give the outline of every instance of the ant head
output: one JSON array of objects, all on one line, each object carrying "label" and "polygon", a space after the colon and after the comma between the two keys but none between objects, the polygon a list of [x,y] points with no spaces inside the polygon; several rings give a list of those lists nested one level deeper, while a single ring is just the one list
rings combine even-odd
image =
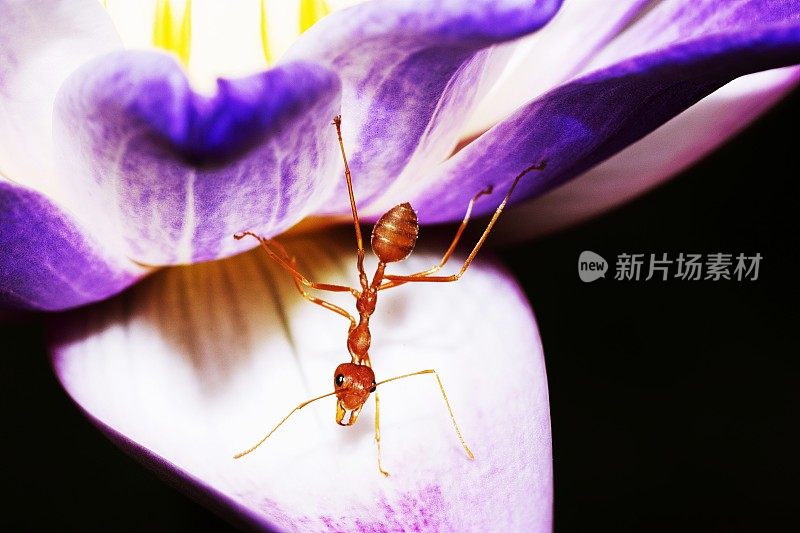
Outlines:
[{"label": "ant head", "polygon": [[[350,363],[342,363],[336,369],[334,375],[334,383],[337,400],[336,422],[340,425],[354,425],[361,409],[371,393],[375,391],[376,385],[374,372],[369,366]],[[349,413],[349,420],[345,421],[345,416]]]}]

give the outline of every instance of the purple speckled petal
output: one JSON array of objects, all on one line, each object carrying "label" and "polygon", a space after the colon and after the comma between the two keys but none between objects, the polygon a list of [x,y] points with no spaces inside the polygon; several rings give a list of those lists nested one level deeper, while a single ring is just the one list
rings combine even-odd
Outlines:
[{"label": "purple speckled petal", "polygon": [[[162,270],[120,296],[97,305],[53,317],[53,364],[59,379],[77,404],[118,444],[196,498],[244,524],[287,531],[550,531],[552,520],[552,468],[548,398],[542,349],[534,319],[523,294],[502,268],[480,257],[458,284],[408,285],[384,292],[372,321],[372,359],[378,380],[431,367],[438,370],[462,430],[477,459],[470,461],[459,444],[434,378],[428,374],[380,386],[383,465],[392,475],[385,479],[377,470],[374,432],[374,401],[368,403],[355,427],[340,427],[334,422],[335,400],[327,397],[295,414],[257,451],[237,461],[231,455],[252,445],[302,400],[331,391],[335,365],[350,359],[345,346],[348,321],[301,298],[287,274],[257,250],[225,260]],[[356,283],[352,237],[341,243],[330,239],[286,242],[312,279],[337,283]],[[440,255],[422,252],[391,268],[395,273],[418,271],[437,261]],[[333,294],[330,299],[353,310],[351,295]]]},{"label": "purple speckled petal", "polygon": [[56,145],[63,162],[61,175],[68,182],[82,176],[81,184],[66,201],[78,213],[123,236],[130,257],[145,264],[187,263],[227,256],[252,247],[252,243],[234,241],[231,234],[249,228],[270,236],[285,230],[318,207],[335,183],[336,137],[329,120],[339,111],[339,82],[336,75],[319,66],[294,62],[247,78],[219,81],[216,95],[204,96],[193,91],[179,65],[167,54],[128,51],[107,55],[84,66],[66,81],[56,101],[54,132]]},{"label": "purple speckled petal", "polygon": [[[287,60],[304,59],[320,63],[336,71],[343,81],[342,96],[343,131],[353,173],[357,199],[364,207],[363,214],[375,216],[383,205],[380,198],[388,185],[405,187],[448,156],[459,140],[459,135],[471,109],[494,81],[501,62],[492,60],[492,45],[513,39],[537,30],[552,18],[560,5],[559,0],[477,0],[468,2],[451,0],[420,2],[416,0],[381,0],[362,4],[326,17],[300,38],[285,56]],[[346,212],[349,206],[341,185],[321,212]]]},{"label": "purple speckled petal", "polygon": [[58,89],[63,81],[75,68],[92,58],[121,47],[121,43],[107,14],[97,0],[30,0],[28,1],[0,1],[0,172],[19,183],[47,192],[52,172],[52,158],[51,131],[53,103]]},{"label": "purple speckled petal", "polygon": [[757,117],[767,110],[800,83],[800,67],[790,67],[745,76],[734,81],[713,93],[645,137],[573,180],[537,198],[514,207],[500,218],[494,237],[510,242],[533,238],[588,219],[647,192],[690,166],[736,134]]},{"label": "purple speckled petal", "polygon": [[[532,174],[520,183],[515,199],[536,197],[575,177],[639,139],[731,80],[745,74],[800,63],[800,2],[738,2],[734,8],[694,10],[690,2],[665,2],[636,25],[646,34],[651,33],[650,17],[654,18],[662,30],[653,36],[653,50],[641,45],[632,49],[643,53],[634,57],[612,56],[615,62],[599,70],[561,86],[532,102],[469,145],[426,178],[426,185],[403,197],[414,199],[422,221],[429,222],[455,220],[463,216],[464,206],[473,194],[490,183],[497,185],[494,197],[478,203],[479,213],[493,210],[505,192],[505,187],[520,170],[544,159],[548,165],[544,172]],[[661,25],[665,10],[670,14],[668,27]],[[605,64],[609,57],[598,58],[599,64]],[[665,33],[673,38],[665,40]]]},{"label": "purple speckled petal", "polygon": [[27,310],[60,310],[100,300],[118,292],[142,277],[147,271],[136,266],[120,254],[115,254],[111,246],[92,237],[70,216],[42,195],[30,189],[16,185],[0,178],[0,282],[0,309]]}]

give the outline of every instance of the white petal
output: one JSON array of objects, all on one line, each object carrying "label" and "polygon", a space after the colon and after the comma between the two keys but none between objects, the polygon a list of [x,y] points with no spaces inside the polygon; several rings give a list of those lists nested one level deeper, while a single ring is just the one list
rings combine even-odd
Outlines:
[{"label": "white petal", "polygon": [[121,47],[121,43],[109,18],[97,0],[45,1],[27,1],[0,2],[0,171],[6,178],[54,197],[58,196],[49,177],[53,176],[52,134],[52,115],[55,96],[62,83],[73,70],[90,59]]},{"label": "white petal", "polygon": [[[456,438],[433,376],[419,376],[380,387],[384,467],[393,474],[386,479],[377,472],[373,431],[374,404],[370,401],[356,426],[345,429],[334,424],[334,399],[321,400],[297,413],[256,452],[235,462],[231,456],[256,442],[298,402],[332,390],[334,366],[349,359],[345,346],[348,321],[302,299],[286,274],[257,251],[228,260],[163,270],[115,300],[69,315],[57,329],[53,361],[60,380],[79,405],[102,424],[143,446],[162,471],[171,472],[233,512],[256,522],[285,530],[352,530],[373,527],[392,530],[515,531],[547,531],[551,528],[552,474],[547,386],[541,346],[532,314],[522,293],[501,268],[480,257],[460,282],[449,284],[412,284],[382,292],[372,323],[372,360],[378,379],[429,368],[438,369],[461,428],[477,459],[469,461]],[[291,243],[301,268],[322,282],[355,282],[352,237],[343,246],[332,239]],[[429,267],[439,256],[422,253],[390,269],[407,273]],[[353,309],[351,295],[330,299]]]}]

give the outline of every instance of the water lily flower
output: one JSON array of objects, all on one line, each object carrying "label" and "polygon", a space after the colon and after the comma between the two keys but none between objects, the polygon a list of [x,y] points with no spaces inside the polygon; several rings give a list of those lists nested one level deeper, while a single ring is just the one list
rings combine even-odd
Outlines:
[{"label": "water lily flower", "polygon": [[[326,10],[322,2],[300,1],[300,26],[311,27],[290,45],[278,46],[269,28],[280,28],[265,2],[256,3],[227,40],[221,36],[227,15],[211,2],[157,3],[153,41],[175,53],[124,49],[119,21],[131,6],[93,0],[0,1],[0,304],[6,310],[51,311],[54,371],[76,403],[112,440],[188,493],[241,525],[288,530],[549,530],[552,522],[552,471],[546,378],[538,332],[526,299],[502,267],[482,256],[457,284],[406,285],[386,292],[373,324],[373,361],[380,378],[436,367],[476,461],[463,456],[435,382],[423,376],[386,385],[381,391],[385,479],[375,469],[371,424],[363,421],[346,431],[333,424],[333,404],[320,401],[294,417],[258,452],[235,462],[231,455],[249,446],[300,401],[330,391],[334,366],[346,360],[344,321],[301,299],[284,271],[232,234],[245,228],[273,238],[310,216],[323,223],[346,221],[350,209],[331,117],[341,114],[359,210],[368,221],[399,202],[411,201],[423,224],[459,221],[471,196],[491,183],[496,191],[476,204],[475,215],[493,211],[515,174],[544,159],[547,169],[522,181],[512,199],[519,207],[505,222],[506,238],[522,238],[591,216],[656,185],[714,148],[794,87],[800,73],[800,5],[797,1],[605,2],[538,0],[369,1],[330,14],[311,26]],[[286,243],[302,271],[316,281],[352,284],[352,235],[307,235]],[[433,246],[396,265],[396,273],[418,272],[440,260]],[[351,307],[349,295],[331,301]],[[203,59],[224,58],[218,69]]]}]

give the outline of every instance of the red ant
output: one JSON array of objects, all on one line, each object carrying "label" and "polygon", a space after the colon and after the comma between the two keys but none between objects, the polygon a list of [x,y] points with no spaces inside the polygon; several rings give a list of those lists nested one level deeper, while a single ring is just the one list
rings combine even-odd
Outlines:
[{"label": "red ant", "polygon": [[[379,399],[376,388],[386,383],[422,374],[434,374],[458,438],[470,459],[475,457],[464,440],[446,395],[441,379],[435,370],[429,369],[399,376],[376,382],[368,353],[371,343],[369,321],[376,308],[378,292],[410,282],[453,282],[459,280],[474,259],[500,215],[519,180],[530,171],[544,169],[544,162],[530,166],[517,175],[505,197],[490,220],[485,230],[457,274],[446,276],[432,276],[447,263],[464,232],[476,200],[481,196],[491,194],[493,187],[489,185],[474,196],[468,204],[465,216],[442,260],[430,269],[409,275],[385,274],[387,264],[400,261],[409,256],[415,247],[419,227],[416,213],[408,202],[399,204],[384,214],[374,226],[371,237],[371,247],[378,260],[377,269],[370,283],[364,268],[365,253],[352,185],[351,175],[346,156],[341,131],[341,116],[336,116],[332,123],[336,129],[343,160],[357,244],[357,265],[361,289],[310,281],[296,269],[296,262],[279,242],[245,231],[233,235],[237,240],[250,236],[258,240],[268,255],[293,276],[296,287],[304,298],[350,320],[347,341],[347,346],[352,362],[339,364],[334,373],[334,391],[303,402],[296,407],[253,447],[233,456],[237,459],[253,451],[266,441],[290,416],[310,403],[333,395],[337,396],[336,423],[349,426],[354,424],[370,394],[375,393],[375,434],[379,471],[385,476],[389,475],[381,466]],[[305,288],[336,292],[349,292],[355,297],[359,322],[343,308],[311,295]]]}]

